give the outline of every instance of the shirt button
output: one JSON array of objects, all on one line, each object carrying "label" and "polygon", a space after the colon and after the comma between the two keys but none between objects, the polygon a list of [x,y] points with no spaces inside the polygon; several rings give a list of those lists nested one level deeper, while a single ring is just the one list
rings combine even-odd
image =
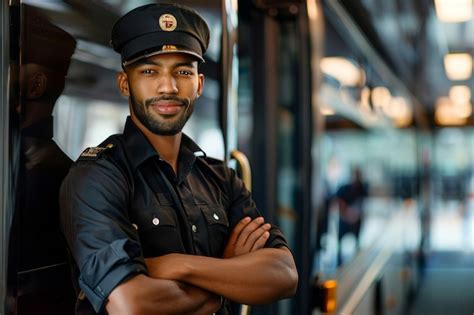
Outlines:
[{"label": "shirt button", "polygon": [[155,217],[156,218],[153,218],[152,222],[156,227],[158,225],[160,221],[159,220],[159,219]]},{"label": "shirt button", "polygon": [[192,226],[192,230],[193,232],[197,232],[197,228],[196,225],[193,224]]},{"label": "shirt button", "polygon": [[219,220],[219,216],[215,213],[214,212],[213,217],[215,220]]}]

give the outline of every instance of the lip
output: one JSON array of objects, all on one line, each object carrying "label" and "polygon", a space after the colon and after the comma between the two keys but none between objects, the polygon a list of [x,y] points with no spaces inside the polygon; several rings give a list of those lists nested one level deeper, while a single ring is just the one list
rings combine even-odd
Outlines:
[{"label": "lip", "polygon": [[151,104],[151,107],[160,114],[165,115],[172,115],[176,114],[182,110],[180,109],[184,106],[180,103],[175,101],[160,101]]}]

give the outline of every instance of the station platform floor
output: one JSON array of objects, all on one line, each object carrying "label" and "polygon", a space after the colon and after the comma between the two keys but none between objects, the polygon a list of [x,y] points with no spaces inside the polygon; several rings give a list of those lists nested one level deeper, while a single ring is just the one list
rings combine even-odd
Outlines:
[{"label": "station platform floor", "polygon": [[474,253],[462,251],[445,251],[432,252],[428,255],[426,261],[426,265],[422,273],[418,290],[415,296],[408,315],[474,315]]},{"label": "station platform floor", "polygon": [[437,202],[433,210],[430,231],[430,250],[427,255],[425,267],[422,271],[418,289],[408,315],[474,315],[474,200],[464,203],[455,201]]}]

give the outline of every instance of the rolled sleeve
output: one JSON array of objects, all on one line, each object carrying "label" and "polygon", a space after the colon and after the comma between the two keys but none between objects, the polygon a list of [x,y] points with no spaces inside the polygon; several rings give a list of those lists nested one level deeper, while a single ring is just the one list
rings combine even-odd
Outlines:
[{"label": "rolled sleeve", "polygon": [[80,272],[79,285],[96,312],[102,312],[110,294],[116,286],[135,275],[147,272],[138,236],[129,219],[128,212],[130,188],[126,178],[112,162],[100,161],[78,163],[73,167],[63,183],[60,194],[61,216],[61,225],[69,247]]},{"label": "rolled sleeve", "polygon": [[277,226],[272,226],[272,227],[269,232],[270,232],[270,236],[265,245],[265,247],[269,248],[288,247],[289,247],[287,241],[282,232]]},{"label": "rolled sleeve", "polygon": [[94,256],[90,257],[81,269],[81,274],[79,280],[79,285],[90,301],[96,312],[100,312],[104,309],[107,298],[114,288],[124,281],[138,274],[146,274],[147,270],[140,257],[140,246],[134,242],[127,239],[123,239],[112,242],[109,246],[98,251]]}]

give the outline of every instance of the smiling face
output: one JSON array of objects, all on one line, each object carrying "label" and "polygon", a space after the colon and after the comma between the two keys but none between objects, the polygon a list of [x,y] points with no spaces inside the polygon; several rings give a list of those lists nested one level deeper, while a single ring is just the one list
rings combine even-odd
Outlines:
[{"label": "smiling face", "polygon": [[180,132],[191,115],[197,98],[201,95],[204,81],[204,76],[198,73],[198,65],[194,58],[183,53],[157,55],[142,59],[127,67],[124,72],[120,72],[117,77],[119,88],[122,94],[129,97],[132,120],[139,125],[141,124],[151,132],[157,135],[174,135]]}]

